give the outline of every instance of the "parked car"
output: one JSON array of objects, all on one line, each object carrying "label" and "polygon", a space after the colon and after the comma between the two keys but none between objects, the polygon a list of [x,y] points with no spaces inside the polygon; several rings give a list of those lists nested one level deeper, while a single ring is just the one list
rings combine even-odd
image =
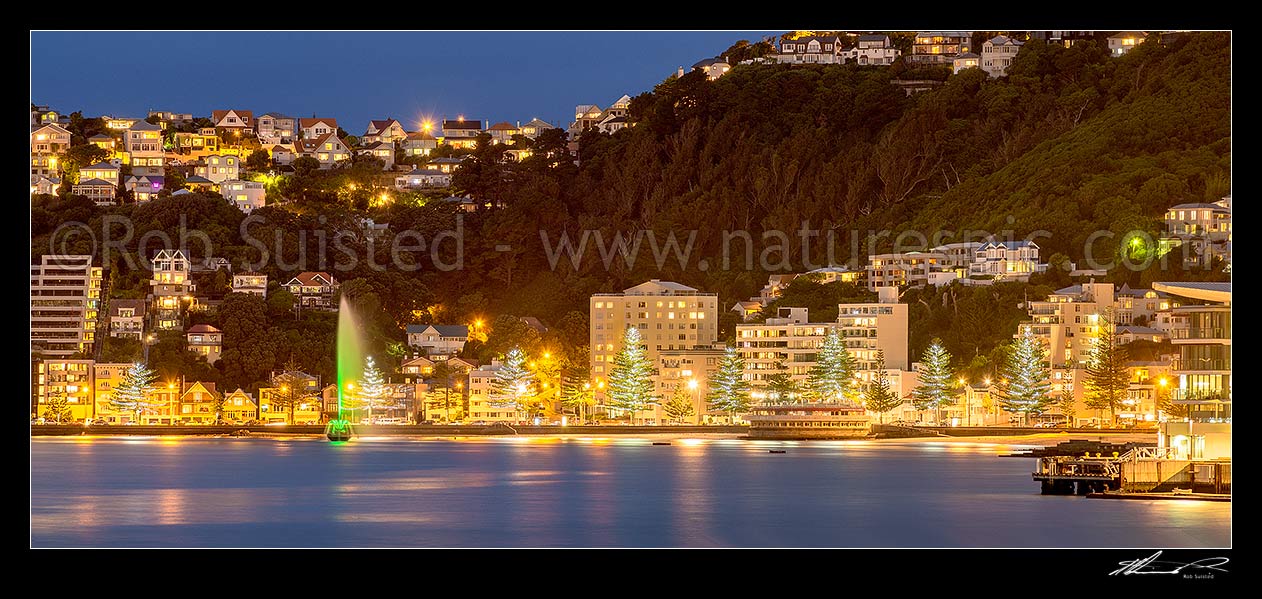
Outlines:
[{"label": "parked car", "polygon": [[485,425],[488,423],[484,420],[476,420],[478,421],[474,421],[470,424],[475,425]]}]

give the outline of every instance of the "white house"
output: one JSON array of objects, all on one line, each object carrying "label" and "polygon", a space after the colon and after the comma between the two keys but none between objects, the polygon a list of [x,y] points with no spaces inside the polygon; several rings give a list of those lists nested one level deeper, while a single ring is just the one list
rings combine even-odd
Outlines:
[{"label": "white house", "polygon": [[417,168],[404,175],[397,175],[395,178],[395,184],[396,188],[401,190],[419,188],[446,187],[450,185],[451,179],[451,174],[435,169],[427,169]]},{"label": "white house", "polygon": [[287,144],[292,143],[297,131],[296,125],[297,119],[274,112],[270,112],[259,116],[256,120],[256,129],[257,135],[263,144]]},{"label": "white house", "polygon": [[54,123],[42,126],[31,132],[31,174],[53,177],[58,175],[58,156],[70,147],[71,137],[70,131]]},{"label": "white house", "polygon": [[110,162],[101,162],[93,165],[81,168],[79,174],[80,181],[95,179],[99,179],[117,185],[119,181],[120,167]]},{"label": "white house", "polygon": [[444,143],[454,148],[461,149],[472,149],[476,147],[476,139],[482,132],[482,122],[478,120],[466,120],[461,116],[454,120],[442,120],[442,134]]},{"label": "white house", "polygon": [[552,129],[557,128],[550,124],[537,118],[533,118],[533,119],[521,127],[521,134],[526,137],[532,139],[537,138],[539,134],[548,129]]},{"label": "white house", "polygon": [[401,141],[407,137],[407,132],[399,121],[392,119],[387,119],[383,120],[371,120],[364,135],[360,138],[364,144],[370,144],[380,142],[391,144],[397,141]]},{"label": "white house", "polygon": [[469,333],[468,327],[463,325],[407,325],[407,337],[408,345],[415,348],[426,350],[428,355],[454,355],[460,352],[468,341]]},{"label": "white house", "polygon": [[953,74],[957,74],[964,69],[973,68],[979,68],[981,63],[981,59],[980,55],[970,52],[966,52],[956,55],[952,58]]},{"label": "white house", "polygon": [[330,118],[303,118],[299,120],[301,136],[306,139],[315,139],[323,136],[327,134],[336,134],[338,127],[336,119]]},{"label": "white house", "polygon": [[164,178],[162,177],[145,175],[131,175],[125,180],[124,185],[125,189],[132,192],[134,200],[138,203],[156,199],[163,186]]},{"label": "white house", "polygon": [[387,171],[393,169],[395,152],[393,143],[389,142],[379,141],[367,145],[356,152],[361,155],[368,155],[380,159],[383,164],[382,169]]},{"label": "white house", "polygon": [[1141,31],[1121,31],[1107,38],[1110,55],[1115,57],[1123,55],[1146,40],[1147,34]]},{"label": "white house", "polygon": [[54,194],[61,183],[61,179],[56,177],[51,177],[43,175],[31,175],[31,195],[40,194],[49,195]]},{"label": "white house", "polygon": [[725,74],[731,69],[731,65],[719,57],[715,57],[701,60],[693,64],[690,70],[696,71],[699,70],[705,73],[708,80],[714,80]]},{"label": "white house", "polygon": [[79,183],[73,185],[71,193],[84,196],[92,200],[98,205],[105,205],[113,203],[116,195],[117,184],[99,179],[85,179],[81,178]]},{"label": "white house", "polygon": [[136,121],[127,131],[125,148],[127,152],[133,175],[156,177],[160,178],[164,176],[164,153],[161,127],[142,121]]},{"label": "white house", "polygon": [[992,77],[999,77],[1005,75],[1012,61],[1023,46],[1023,42],[1001,35],[990,39],[983,43],[981,54],[982,60],[982,68]]},{"label": "white house", "polygon": [[266,274],[252,271],[241,273],[234,273],[233,277],[231,291],[237,293],[242,293],[266,297],[267,283],[268,278]]},{"label": "white house", "polygon": [[254,125],[253,111],[229,109],[231,110],[216,110],[212,111],[212,121],[217,129],[236,132],[253,131]]},{"label": "white house", "polygon": [[209,155],[195,165],[194,174],[207,179],[217,184],[227,180],[238,179],[240,174],[240,157],[233,155]]},{"label": "white house", "polygon": [[888,35],[864,34],[859,36],[855,47],[845,51],[843,55],[844,62],[853,62],[860,65],[890,65],[900,56],[901,51],[893,46]]},{"label": "white house", "polygon": [[350,151],[346,144],[333,133],[327,133],[314,139],[304,137],[295,144],[296,155],[300,157],[313,157],[320,163],[320,170],[326,170],[332,168],[340,162],[348,161],[351,157]]},{"label": "white house", "polygon": [[220,192],[222,196],[239,209],[247,214],[256,208],[262,207],[265,203],[265,185],[261,182],[250,181],[235,179],[220,182]]},{"label": "white house", "polygon": [[507,122],[501,122],[491,126],[487,129],[487,133],[490,135],[493,142],[499,144],[509,144],[513,143],[512,138],[515,135],[520,134],[520,129],[512,124]]},{"label": "white house", "polygon": [[796,39],[783,41],[777,59],[779,63],[807,64],[837,64],[843,62],[843,51],[841,38],[835,36],[810,36]]},{"label": "white house", "polygon": [[973,261],[969,266],[969,277],[988,276],[998,280],[1011,280],[1026,281],[1032,273],[1041,272],[1047,269],[1047,264],[1039,264],[1039,246],[1032,241],[989,241],[981,244],[974,253]]},{"label": "white house", "polygon": [[426,131],[409,132],[401,145],[405,155],[409,157],[418,156],[428,156],[437,148],[438,140],[433,135]]}]

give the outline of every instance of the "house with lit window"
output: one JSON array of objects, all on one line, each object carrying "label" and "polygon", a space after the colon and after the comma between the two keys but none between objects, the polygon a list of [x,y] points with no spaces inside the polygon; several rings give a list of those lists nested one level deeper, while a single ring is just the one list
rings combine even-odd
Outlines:
[{"label": "house with lit window", "polygon": [[152,260],[153,273],[150,283],[151,308],[148,312],[152,322],[152,328],[160,330],[180,330],[183,326],[183,311],[192,304],[195,287],[190,278],[190,265],[187,257],[182,250],[164,250],[159,251]]},{"label": "house with lit window", "polygon": [[1109,36],[1107,40],[1110,55],[1115,57],[1122,56],[1146,40],[1147,36],[1146,32],[1138,31],[1121,31]]},{"label": "house with lit window", "polygon": [[147,117],[157,117],[165,130],[167,124],[174,123],[192,122],[194,116],[190,113],[176,113],[171,111],[149,110]]},{"label": "house with lit window", "polygon": [[720,57],[702,59],[691,66],[690,71],[702,71],[706,76],[708,80],[714,80],[726,74],[731,69],[731,65]]},{"label": "house with lit window", "polygon": [[469,405],[467,419],[473,423],[482,422],[486,423],[503,422],[513,423],[526,420],[529,416],[524,412],[519,412],[512,407],[503,403],[493,395],[493,382],[496,377],[496,372],[503,368],[503,364],[498,361],[493,361],[489,364],[481,366],[469,373],[468,396]]},{"label": "house with lit window", "polygon": [[259,116],[255,120],[256,134],[262,144],[288,144],[293,142],[297,131],[297,119],[275,112],[269,112]]},{"label": "house with lit window", "polygon": [[790,40],[781,41],[777,62],[784,64],[838,64],[843,62],[844,47],[841,39],[836,36],[808,36]]},{"label": "house with lit window", "polygon": [[842,55],[844,62],[862,65],[890,65],[901,55],[901,51],[894,47],[888,35],[878,34],[860,34],[857,40],[856,46],[844,51]]},{"label": "house with lit window", "polygon": [[297,157],[296,153],[293,146],[274,145],[269,149],[269,153],[274,163],[279,166],[287,166],[292,164]]},{"label": "house with lit window", "polygon": [[533,118],[532,120],[521,126],[521,134],[530,139],[535,139],[545,130],[558,128],[550,124],[537,118]]},{"label": "house with lit window", "polygon": [[379,141],[367,145],[357,150],[356,153],[362,155],[369,155],[382,161],[382,170],[388,171],[392,169],[394,165],[395,150],[393,143],[389,142]]},{"label": "house with lit window", "polygon": [[981,57],[977,54],[970,52],[955,55],[952,59],[953,74],[958,74],[960,71],[971,68],[980,68],[981,61]]},{"label": "house with lit window", "polygon": [[438,140],[427,131],[420,131],[418,132],[411,132],[407,134],[401,145],[405,156],[411,157],[418,156],[428,156],[437,148]]},{"label": "house with lit window", "polygon": [[629,123],[626,116],[616,115],[607,115],[597,126],[597,129],[603,133],[612,134],[629,126]]},{"label": "house with lit window", "polygon": [[264,207],[266,192],[264,183],[237,179],[230,179],[220,183],[219,188],[221,195],[232,204],[243,212],[249,214],[253,209]]},{"label": "house with lit window", "polygon": [[569,134],[571,139],[576,139],[584,132],[591,129],[595,129],[604,116],[604,112],[598,105],[578,105],[575,109],[575,121],[570,125]]},{"label": "house with lit window", "polygon": [[34,406],[33,418],[43,417],[49,403],[54,399],[65,399],[70,410],[70,422],[87,420],[95,417],[93,374],[94,361],[89,359],[47,359],[39,362],[34,373]]},{"label": "house with lit window", "polygon": [[983,43],[981,51],[982,69],[992,77],[999,77],[1007,74],[1007,70],[1023,45],[1023,42],[1001,35],[990,39]]},{"label": "house with lit window", "polygon": [[507,122],[501,122],[487,128],[487,132],[491,137],[493,143],[502,144],[513,144],[512,137],[521,133],[520,129],[512,124]]},{"label": "house with lit window", "polygon": [[80,181],[95,179],[106,181],[116,186],[119,181],[120,171],[120,167],[111,162],[105,161],[81,168],[79,172]]},{"label": "house with lit window", "polygon": [[32,168],[31,175],[58,176],[58,156],[70,147],[70,131],[54,123],[44,125],[31,132],[31,142],[30,151]]},{"label": "house with lit window", "polygon": [[252,271],[241,273],[234,273],[231,286],[231,291],[235,293],[243,293],[265,297],[266,295],[268,278],[266,274]]},{"label": "house with lit window", "polygon": [[175,132],[174,139],[176,153],[196,157],[219,153],[219,138],[211,128],[209,134],[198,132]]},{"label": "house with lit window", "polygon": [[468,327],[464,325],[407,325],[407,341],[409,346],[424,351],[429,355],[454,355],[462,351],[469,337]]},{"label": "house with lit window", "polygon": [[41,175],[31,175],[31,195],[39,194],[48,195],[54,194],[60,186],[61,182],[60,178]]},{"label": "house with lit window", "polygon": [[1164,221],[1167,232],[1176,236],[1202,236],[1214,241],[1231,240],[1231,212],[1229,197],[1217,203],[1186,203],[1173,206],[1166,211]]},{"label": "house with lit window", "polygon": [[438,170],[443,173],[450,174],[456,170],[465,159],[461,158],[444,157],[430,160],[427,164],[428,169]]},{"label": "house with lit window", "polygon": [[110,408],[110,400],[114,391],[121,383],[127,370],[131,367],[132,363],[104,363],[98,362],[92,365],[94,410],[96,419],[103,419],[112,424],[120,424],[130,419],[132,415],[115,412]]},{"label": "house with lit window", "polygon": [[98,205],[108,205],[114,203],[117,195],[117,185],[101,179],[81,179],[80,182],[72,185],[71,194],[84,196],[91,200]]},{"label": "house with lit window", "polygon": [[[287,405],[288,397],[293,395],[292,390],[270,387],[259,388],[259,414],[258,419],[267,424],[288,424],[301,425],[320,424],[323,416],[323,402],[318,389],[304,388],[301,393],[296,394],[296,403],[292,406]],[[313,377],[308,381],[319,381]]]},{"label": "house with lit window", "polygon": [[1008,281],[1028,281],[1031,274],[1045,271],[1048,265],[1039,263],[1039,246],[1031,241],[988,241],[980,244],[973,254],[973,260],[969,265],[969,278],[985,278]]},{"label": "house with lit window", "polygon": [[[432,375],[434,370],[435,361],[425,356],[417,356],[403,361],[400,366],[400,372],[404,374],[414,375],[420,377],[427,377]],[[417,325],[408,325],[412,327]]]},{"label": "house with lit window", "polygon": [[232,424],[242,424],[258,419],[258,407],[251,395],[239,388],[224,397],[222,420]]},{"label": "house with lit window", "polygon": [[228,110],[216,110],[212,111],[212,121],[216,129],[226,132],[252,132],[254,127],[254,117],[252,111],[246,110],[241,110],[232,109]]},{"label": "house with lit window", "polygon": [[207,179],[217,184],[229,179],[238,179],[240,174],[240,157],[233,155],[215,155],[206,156],[194,166],[194,174]]},{"label": "house with lit window", "polygon": [[953,65],[953,60],[956,56],[971,52],[971,32],[965,31],[931,31],[927,32],[918,32],[915,37],[913,43],[912,53],[904,58],[909,63],[915,65],[930,65],[934,64]]},{"label": "house with lit window", "polygon": [[[114,117],[104,114],[101,118],[104,122],[107,128],[117,130],[127,130],[134,126],[137,122],[144,122],[143,119],[127,117]],[[160,128],[156,124],[155,127]]]},{"label": "house with lit window", "polygon": [[312,139],[319,138],[327,134],[331,134],[336,135],[338,127],[336,119],[330,118],[300,118],[299,122],[301,137],[307,139]]},{"label": "house with lit window", "polygon": [[219,361],[222,349],[223,335],[221,329],[205,324],[198,324],[187,329],[185,333],[188,350],[203,356],[212,365]]},{"label": "house with lit window", "polygon": [[109,304],[109,335],[113,337],[140,340],[144,334],[145,312],[145,301],[138,299],[110,299]]},{"label": "house with lit window", "polygon": [[295,145],[295,153],[297,157],[310,157],[316,159],[321,170],[325,170],[333,168],[339,164],[351,160],[350,148],[333,133],[327,133],[319,137],[311,139],[307,138],[300,139]]},{"label": "house with lit window", "polygon": [[395,176],[395,187],[400,190],[426,188],[446,187],[450,185],[452,175],[436,169],[416,168],[406,174]]},{"label": "house with lit window", "polygon": [[402,124],[398,121],[394,119],[387,119],[383,120],[370,120],[369,124],[363,136],[361,136],[361,141],[366,145],[382,142],[393,145],[396,141],[401,141],[407,137],[407,133]]},{"label": "house with lit window", "polygon": [[133,175],[138,177],[143,176],[150,177],[150,181],[157,182],[160,188],[161,181],[165,174],[164,169],[164,151],[161,127],[142,121],[138,121],[127,130],[125,137],[125,148]]},{"label": "house with lit window", "polygon": [[126,178],[124,186],[127,191],[130,191],[135,202],[140,203],[156,199],[163,186],[164,178],[159,176],[140,175],[138,176],[133,175]]},{"label": "house with lit window", "polygon": [[328,272],[302,272],[287,282],[285,286],[288,291],[293,294],[297,301],[297,306],[301,308],[310,308],[326,310],[337,310],[336,295],[340,285]]},{"label": "house with lit window", "polygon": [[481,120],[465,120],[462,116],[454,120],[442,120],[442,131],[443,143],[457,149],[474,149],[476,145],[476,138],[483,132]]},{"label": "house with lit window", "polygon": [[116,140],[112,136],[103,134],[97,134],[88,138],[88,142],[105,150],[111,155],[112,157],[117,148]]}]

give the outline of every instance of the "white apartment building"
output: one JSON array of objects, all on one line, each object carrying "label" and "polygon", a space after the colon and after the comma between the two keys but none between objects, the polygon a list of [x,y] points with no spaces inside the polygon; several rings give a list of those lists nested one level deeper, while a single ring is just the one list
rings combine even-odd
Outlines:
[{"label": "white apartment building", "polygon": [[469,404],[466,421],[475,423],[480,422],[490,423],[497,422],[505,422],[514,423],[526,420],[528,416],[527,412],[514,410],[513,408],[494,405],[492,398],[492,383],[496,377],[496,372],[504,366],[498,361],[493,361],[489,364],[481,366],[469,372],[468,399]]},{"label": "white apartment building", "polygon": [[151,313],[153,321],[153,328],[160,330],[178,330],[183,328],[183,309],[192,303],[194,287],[189,277],[190,267],[188,259],[181,250],[160,250],[153,260],[153,275],[150,283]]},{"label": "white apartment building", "polygon": [[989,278],[995,280],[1018,281],[1028,281],[1031,274],[1045,271],[1048,264],[1039,264],[1040,247],[1032,241],[989,241],[977,245],[973,259],[968,265],[968,274],[970,278]]},{"label": "white apartment building", "polygon": [[876,291],[885,287],[898,287],[934,285],[944,284],[958,277],[958,272],[951,268],[946,255],[935,251],[927,252],[910,252],[870,255],[867,267],[867,282],[869,290]]},{"label": "white apartment building", "polygon": [[44,255],[32,261],[30,279],[31,316],[30,341],[33,350],[50,357],[67,357],[79,352],[92,355],[95,345],[103,269],[92,265],[92,257],[88,255]]},{"label": "white apartment building", "polygon": [[[686,424],[701,424],[703,416],[707,410],[708,381],[717,370],[725,351],[724,344],[716,343],[711,346],[677,350],[666,350],[660,353],[656,362],[657,375],[654,380],[657,396],[664,402],[672,398],[680,388],[685,390],[692,401],[694,415],[685,421]],[[635,417],[636,422],[643,422],[647,424],[664,423],[669,419],[658,404],[653,409],[638,412]]]},{"label": "white apartment building", "polygon": [[1099,315],[1114,307],[1115,286],[1111,283],[1097,283],[1091,282],[1060,289],[1051,294],[1046,301],[1029,301],[1029,314],[1032,320],[1022,324],[1017,334],[1029,329],[1033,335],[1046,343],[1052,368],[1080,369],[1085,367],[1098,330]]},{"label": "white apartment building", "polygon": [[235,179],[230,179],[220,182],[220,192],[223,197],[243,212],[248,213],[254,209],[264,207],[266,192],[263,182],[259,182]]},{"label": "white apartment building", "polygon": [[142,121],[137,121],[127,131],[125,137],[126,141],[125,146],[133,176],[139,177],[146,176],[152,181],[157,177],[158,189],[164,176],[164,153],[161,127]]},{"label": "white apartment building", "polygon": [[591,375],[598,381],[607,379],[614,355],[620,350],[623,337],[628,326],[639,329],[650,360],[656,361],[663,351],[679,350],[711,345],[718,339],[718,294],[701,292],[694,288],[678,283],[654,279],[617,293],[594,294],[590,299],[590,319]]},{"label": "white apartment building", "polygon": [[875,368],[878,350],[883,350],[887,369],[907,370],[909,366],[908,353],[908,305],[898,302],[898,289],[886,287],[878,290],[878,302],[839,304],[838,325],[845,336],[845,345],[854,358],[857,370],[871,370]]},{"label": "white apartment building", "polygon": [[238,156],[232,155],[207,155],[195,167],[194,174],[207,179],[217,184],[221,183],[227,180],[235,180],[240,178],[240,160]]}]

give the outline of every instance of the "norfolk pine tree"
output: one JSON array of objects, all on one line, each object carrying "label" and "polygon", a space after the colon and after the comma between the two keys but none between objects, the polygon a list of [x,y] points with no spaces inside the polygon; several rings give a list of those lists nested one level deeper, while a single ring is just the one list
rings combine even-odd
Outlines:
[{"label": "norfolk pine tree", "polygon": [[884,414],[902,404],[903,400],[898,394],[891,389],[889,382],[885,375],[885,359],[883,350],[878,350],[876,366],[872,382],[865,391],[863,396],[865,408],[869,411],[879,413],[882,425],[884,418]]},{"label": "norfolk pine tree", "polygon": [[671,398],[662,405],[663,410],[665,414],[671,421],[682,422],[684,419],[695,415],[695,410],[692,401],[692,393],[687,390],[683,385],[680,385],[671,396]]},{"label": "norfolk pine tree", "polygon": [[1003,410],[1022,415],[1023,423],[1028,422],[1029,416],[1042,413],[1051,404],[1050,389],[1050,376],[1047,364],[1047,352],[1042,342],[1033,336],[1029,328],[1025,328],[1021,335],[1014,343],[1007,362],[1002,372],[1003,376],[996,390],[999,404]]},{"label": "norfolk pine tree", "polygon": [[613,364],[609,374],[606,394],[611,408],[628,412],[630,421],[634,424],[635,412],[647,409],[658,401],[651,376],[653,368],[649,360],[638,329],[629,326],[624,334],[622,347],[614,357]]},{"label": "norfolk pine tree", "polygon": [[506,353],[502,367],[495,372],[495,376],[491,381],[489,392],[490,403],[495,406],[530,413],[533,408],[532,402],[534,397],[532,387],[535,380],[534,374],[528,369],[526,355],[519,347],[513,347]]},{"label": "norfolk pine tree", "polygon": [[853,359],[845,347],[842,333],[837,329],[830,329],[825,337],[815,362],[809,371],[806,385],[808,393],[818,402],[854,401],[855,397],[855,368]]},{"label": "norfolk pine tree", "polygon": [[1088,359],[1086,374],[1086,388],[1085,403],[1088,408],[1100,411],[1108,409],[1110,413],[1110,421],[1114,420],[1116,411],[1126,397],[1130,381],[1130,372],[1127,366],[1128,348],[1117,343],[1116,330],[1112,310],[1107,310],[1097,316],[1097,331],[1095,340]]},{"label": "norfolk pine tree", "polygon": [[157,376],[156,372],[148,369],[144,364],[138,362],[133,364],[124,374],[122,379],[111,395],[107,404],[111,411],[131,413],[134,419],[138,422],[142,414],[155,410],[162,403],[152,399],[149,392]]},{"label": "norfolk pine tree", "polygon": [[709,381],[709,392],[707,398],[710,407],[728,413],[734,420],[735,414],[748,411],[751,401],[751,387],[749,381],[744,379],[744,361],[734,346],[727,346],[724,354],[720,361],[719,367]]},{"label": "norfolk pine tree", "polygon": [[952,355],[943,347],[940,339],[934,338],[922,355],[918,386],[912,392],[913,403],[917,410],[935,410],[935,424],[941,427],[941,407],[955,403],[953,389],[954,383],[951,365]]}]

